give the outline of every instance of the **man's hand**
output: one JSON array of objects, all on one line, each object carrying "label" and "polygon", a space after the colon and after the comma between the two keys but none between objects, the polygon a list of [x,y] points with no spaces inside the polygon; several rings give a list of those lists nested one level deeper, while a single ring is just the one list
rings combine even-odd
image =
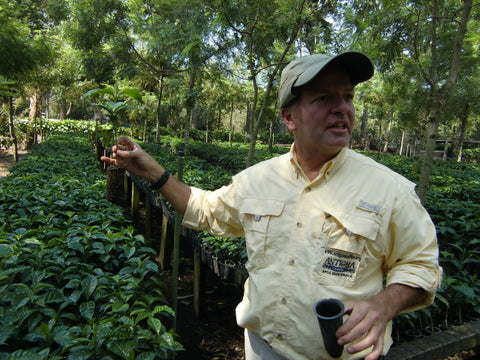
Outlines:
[{"label": "man's hand", "polygon": [[112,158],[106,157],[100,157],[103,162],[125,168],[126,170],[135,175],[143,178],[152,183],[159,179],[162,174],[163,174],[164,170],[156,161],[137,144],[129,138],[125,136],[120,136],[116,144],[112,149],[113,154]]},{"label": "man's hand", "polygon": [[[368,300],[362,301],[345,301],[345,314],[349,314],[349,317],[336,333],[339,344],[347,346],[346,351],[351,354],[359,352],[369,348],[373,346],[372,352],[365,357],[365,360],[376,360],[382,355],[384,343],[384,337],[387,323],[397,314],[403,310],[415,305],[422,297],[424,290],[399,284],[392,284],[386,288],[383,292]],[[350,343],[357,340],[360,340],[354,344],[348,345]]]},{"label": "man's hand", "polygon": [[[120,136],[116,144],[112,149],[113,153],[112,158],[106,157],[100,157],[103,162],[124,168],[132,174],[143,178],[153,184],[162,176],[165,170],[155,159],[146,152],[137,144],[129,138],[125,136]],[[186,210],[191,192],[191,188],[176,179],[170,175],[169,181],[159,190],[174,207],[178,211],[183,215]]]}]

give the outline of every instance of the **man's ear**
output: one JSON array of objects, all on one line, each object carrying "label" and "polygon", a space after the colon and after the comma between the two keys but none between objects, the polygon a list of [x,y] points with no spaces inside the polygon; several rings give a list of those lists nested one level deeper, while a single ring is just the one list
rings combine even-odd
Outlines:
[{"label": "man's ear", "polygon": [[295,129],[296,131],[296,126],[295,122],[293,118],[293,112],[291,107],[283,107],[285,108],[281,108],[280,113],[284,122],[289,130],[293,132]]}]

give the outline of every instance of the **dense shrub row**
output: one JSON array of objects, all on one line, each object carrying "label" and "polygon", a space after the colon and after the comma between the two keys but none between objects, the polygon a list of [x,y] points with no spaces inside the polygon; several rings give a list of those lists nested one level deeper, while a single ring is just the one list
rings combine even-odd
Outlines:
[{"label": "dense shrub row", "polygon": [[153,258],[155,253],[124,217],[122,209],[105,201],[105,178],[86,138],[69,135],[52,137],[36,147],[30,154],[12,169],[13,174],[0,180],[0,359],[166,359],[181,348],[173,331],[168,329],[173,313],[165,298],[166,286],[160,279],[158,267]]},{"label": "dense shrub row", "polygon": [[[192,142],[189,146],[189,153],[194,156],[203,159],[212,164],[217,165],[223,168],[230,170],[235,173],[245,168],[246,164],[249,147],[249,144],[243,144],[237,143],[230,145],[226,143],[208,143]],[[254,154],[254,163],[259,162],[283,153],[288,152],[289,148],[275,146],[273,149],[274,153],[270,153],[265,145],[257,145]]]}]

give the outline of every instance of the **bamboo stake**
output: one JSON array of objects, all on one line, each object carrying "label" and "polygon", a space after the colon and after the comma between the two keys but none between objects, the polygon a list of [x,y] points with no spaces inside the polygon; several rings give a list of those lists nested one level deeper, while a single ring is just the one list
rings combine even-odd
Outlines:
[{"label": "bamboo stake", "polygon": [[137,185],[133,182],[132,185],[132,189],[131,208],[131,215],[134,219],[138,218],[139,210],[140,190]]},{"label": "bamboo stake", "polygon": [[147,238],[151,238],[152,236],[152,210],[151,199],[149,195],[150,194],[146,194],[145,199],[145,234]]},{"label": "bamboo stake", "polygon": [[[173,258],[172,281],[172,305],[175,315],[173,327],[174,331],[176,331],[177,325],[177,309],[178,287],[179,265],[180,229],[181,215],[178,211],[175,211],[174,241],[173,250]],[[183,148],[179,148],[177,153],[178,155],[178,165],[177,178],[181,181],[183,176],[184,158],[184,152]]]},{"label": "bamboo stake", "polygon": [[162,270],[165,270],[165,259],[166,247],[167,237],[168,219],[164,212],[162,218],[162,226],[161,237],[159,253],[158,257],[158,261],[160,264]]}]

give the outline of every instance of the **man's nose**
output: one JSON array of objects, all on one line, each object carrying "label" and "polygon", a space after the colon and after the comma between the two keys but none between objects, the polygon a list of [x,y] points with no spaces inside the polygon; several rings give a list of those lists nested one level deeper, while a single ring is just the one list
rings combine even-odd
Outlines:
[{"label": "man's nose", "polygon": [[332,109],[334,113],[335,112],[345,113],[350,110],[350,105],[349,101],[342,96],[338,96],[333,99]]}]

